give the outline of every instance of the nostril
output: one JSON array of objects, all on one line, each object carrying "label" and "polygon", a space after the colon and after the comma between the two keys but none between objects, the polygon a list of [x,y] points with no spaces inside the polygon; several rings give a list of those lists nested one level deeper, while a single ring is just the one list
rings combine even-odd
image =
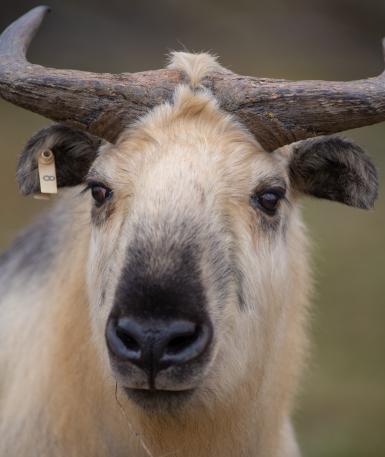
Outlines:
[{"label": "nostril", "polygon": [[141,350],[139,343],[128,333],[123,329],[119,327],[116,330],[116,334],[119,339],[121,340],[124,345],[129,351],[138,352]]},{"label": "nostril", "polygon": [[197,327],[194,331],[184,335],[180,335],[173,338],[169,341],[165,349],[165,354],[176,355],[190,346],[198,339],[199,333],[199,328]]},{"label": "nostril", "polygon": [[142,355],[142,348],[140,342],[135,332],[130,327],[128,321],[121,319],[118,320],[114,319],[110,319],[107,325],[106,334],[107,345],[110,351],[114,356],[123,361],[130,361],[134,363],[138,362]]},{"label": "nostril", "polygon": [[199,358],[205,354],[211,342],[213,333],[211,324],[209,323],[200,325],[194,324],[191,322],[176,322],[170,327],[168,334],[168,340],[163,348],[159,362],[163,368],[172,365],[178,365],[187,363],[195,359]]}]

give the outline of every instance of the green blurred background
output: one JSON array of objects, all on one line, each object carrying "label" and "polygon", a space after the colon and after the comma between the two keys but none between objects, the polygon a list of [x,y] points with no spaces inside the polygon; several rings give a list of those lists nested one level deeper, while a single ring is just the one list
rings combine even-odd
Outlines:
[{"label": "green blurred background", "polygon": [[[182,1],[178,0],[139,1],[117,0],[81,0],[47,1],[54,10],[33,44],[30,54],[31,60],[46,65],[87,70],[113,72],[136,71],[163,66],[165,54],[171,49],[208,50],[219,55],[224,65],[241,74],[294,79],[327,79],[343,80],[363,78],[381,73],[384,66],[380,42],[385,33],[385,0],[297,0],[293,1],[211,0]],[[313,241],[313,253],[316,282],[311,328],[314,343],[311,360],[305,377],[296,415],[296,424],[304,457],[385,457],[385,180],[385,128],[382,124],[347,133],[371,154],[380,172],[382,188],[375,210],[366,212],[323,201],[306,200],[304,211]],[[0,101],[0,215],[0,248],[5,247],[19,229],[28,223],[46,204],[19,196],[15,183],[15,168],[17,154],[32,133],[47,124],[47,120]],[[1,29],[38,2],[28,0],[2,0],[0,6],[0,23]]]}]

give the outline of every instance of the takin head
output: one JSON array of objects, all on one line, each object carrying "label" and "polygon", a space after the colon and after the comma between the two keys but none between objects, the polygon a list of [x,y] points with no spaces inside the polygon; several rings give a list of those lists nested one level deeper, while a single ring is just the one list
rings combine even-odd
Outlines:
[{"label": "takin head", "polygon": [[304,194],[335,201],[359,208],[371,208],[377,195],[377,176],[374,166],[361,148],[347,140],[335,137],[322,137],[298,142],[270,153],[265,151],[251,134],[232,116],[222,111],[210,91],[201,87],[200,82],[209,71],[224,71],[211,56],[175,53],[171,65],[189,75],[191,85],[178,85],[172,102],[159,105],[120,135],[115,144],[104,142],[85,132],[57,124],[40,131],[29,141],[20,158],[17,175],[20,188],[24,195],[39,192],[37,157],[41,150],[48,148],[55,154],[58,187],[83,186],[91,223],[87,280],[94,336],[102,359],[110,365],[113,377],[133,401],[147,408],[183,405],[197,399],[230,395],[246,379],[252,379],[257,388],[270,364],[278,360],[281,352],[287,357],[297,357],[288,350],[288,340],[293,332],[301,338],[301,317],[310,281],[306,261],[306,243],[298,211],[300,197]]}]

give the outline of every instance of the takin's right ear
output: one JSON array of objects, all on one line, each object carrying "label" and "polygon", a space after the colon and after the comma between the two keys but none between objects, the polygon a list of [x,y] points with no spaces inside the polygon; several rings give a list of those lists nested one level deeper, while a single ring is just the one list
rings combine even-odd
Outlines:
[{"label": "takin's right ear", "polygon": [[55,158],[57,181],[57,187],[66,187],[75,186],[82,183],[97,154],[100,145],[102,140],[83,131],[65,126],[60,124],[55,124],[38,132],[30,139],[19,157],[16,176],[17,182],[20,190],[24,195],[28,195],[40,192],[40,185],[38,171],[38,157],[40,153],[46,149],[52,150]]},{"label": "takin's right ear", "polygon": [[378,194],[378,181],[376,169],[370,158],[360,147],[349,140],[333,136],[324,136],[308,140],[300,141],[292,145],[290,149],[290,177],[293,187],[306,194],[316,197],[340,202],[350,206],[366,209],[372,208]]}]

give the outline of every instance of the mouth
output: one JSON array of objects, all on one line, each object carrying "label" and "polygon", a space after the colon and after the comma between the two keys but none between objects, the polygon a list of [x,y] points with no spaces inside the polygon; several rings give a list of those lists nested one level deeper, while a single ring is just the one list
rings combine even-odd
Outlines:
[{"label": "mouth", "polygon": [[176,391],[152,389],[142,389],[124,388],[124,390],[129,399],[142,408],[148,411],[162,413],[169,413],[178,409],[185,405],[191,398],[194,392],[194,389]]}]

